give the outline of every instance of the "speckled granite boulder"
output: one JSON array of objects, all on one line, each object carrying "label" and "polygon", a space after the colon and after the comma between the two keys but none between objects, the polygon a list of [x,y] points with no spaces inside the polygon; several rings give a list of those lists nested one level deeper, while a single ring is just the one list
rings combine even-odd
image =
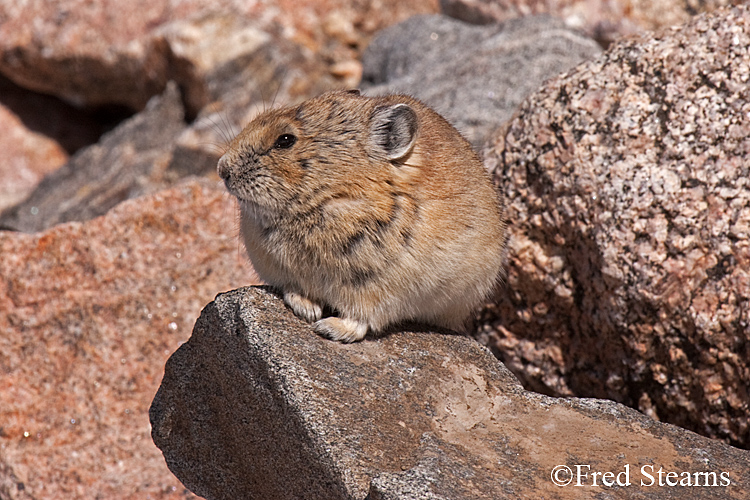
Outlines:
[{"label": "speckled granite boulder", "polygon": [[695,18],[688,25],[616,44],[608,53],[550,82],[522,106],[515,119],[500,130],[487,153],[487,161],[507,197],[512,230],[507,288],[484,318],[485,329],[479,334],[523,381],[525,385],[550,394],[612,398],[653,416],[744,447],[750,446],[750,102],[750,8],[738,7]]},{"label": "speckled granite boulder", "polygon": [[[524,390],[510,372],[484,348],[468,337],[416,329],[398,331],[350,345],[319,338],[309,325],[294,316],[277,295],[267,288],[249,287],[222,294],[204,308],[190,339],[171,356],[150,411],[153,439],[163,452],[169,467],[188,488],[207,499],[446,500],[483,500],[549,498],[672,499],[686,493],[692,499],[743,499],[750,495],[750,453],[646,417],[612,401],[552,398]],[[614,471],[623,483],[614,487],[594,486],[591,475],[580,478],[587,487],[557,486],[552,478],[564,483],[578,464],[589,465],[591,472]],[[683,487],[649,485],[648,473],[660,470],[679,471]],[[702,473],[716,473],[716,486],[686,488],[686,472],[692,485],[707,483]]]}]

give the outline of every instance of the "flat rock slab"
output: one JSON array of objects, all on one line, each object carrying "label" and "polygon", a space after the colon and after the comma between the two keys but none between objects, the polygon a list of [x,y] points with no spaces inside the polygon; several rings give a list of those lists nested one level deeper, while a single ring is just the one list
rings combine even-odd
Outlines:
[{"label": "flat rock slab", "polygon": [[[220,295],[203,310],[190,339],[171,356],[150,411],[153,438],[174,474],[192,491],[209,499],[266,498],[384,499],[615,498],[747,498],[750,493],[750,453],[667,424],[658,423],[627,407],[608,401],[588,399],[557,399],[525,391],[514,377],[489,351],[468,337],[412,329],[345,346],[316,336],[308,325],[295,317],[269,288],[250,287]],[[566,486],[554,485],[553,479],[572,482]]]}]

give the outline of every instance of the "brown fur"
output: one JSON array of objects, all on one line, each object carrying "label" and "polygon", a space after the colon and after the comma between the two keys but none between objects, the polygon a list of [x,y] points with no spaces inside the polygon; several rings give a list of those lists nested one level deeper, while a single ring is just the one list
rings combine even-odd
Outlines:
[{"label": "brown fur", "polygon": [[[242,236],[255,270],[264,281],[283,290],[286,302],[296,314],[314,323],[316,331],[331,338],[351,343],[401,320],[413,320],[458,329],[493,288],[501,271],[505,234],[503,211],[484,166],[467,141],[441,116],[417,100],[401,94],[369,99],[355,91],[327,93],[294,107],[269,110],[257,117],[232,141],[217,167],[230,192],[240,200]],[[321,318],[322,305],[329,305],[340,317]]]}]

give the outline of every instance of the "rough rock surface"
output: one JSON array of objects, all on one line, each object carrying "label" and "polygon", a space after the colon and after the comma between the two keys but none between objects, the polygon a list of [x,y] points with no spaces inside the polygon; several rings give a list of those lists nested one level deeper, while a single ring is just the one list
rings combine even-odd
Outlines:
[{"label": "rough rock surface", "polygon": [[80,151],[64,166],[46,177],[27,199],[0,214],[0,227],[27,232],[39,231],[59,223],[76,220],[86,220],[103,214],[118,203],[159,186],[164,186],[164,179],[177,135],[185,126],[180,95],[175,85],[170,85],[162,96],[155,97],[146,109],[125,122],[113,131],[105,135],[100,142]]},{"label": "rough rock surface", "polygon": [[[178,7],[165,0],[137,0],[126,2],[107,0],[93,3],[85,0],[64,0],[53,2],[38,0],[20,3],[13,0],[2,0],[0,7],[0,71],[23,87],[56,95],[79,105],[94,106],[113,103],[127,106],[135,110],[141,110],[151,96],[161,93],[170,77],[168,48],[155,33],[168,22],[200,15],[210,8],[205,3],[198,1],[181,2]],[[234,8],[231,1],[213,2],[215,9],[231,13],[258,14],[257,6],[239,10]]]},{"label": "rough rock surface", "polygon": [[4,209],[20,202],[31,192],[45,175],[55,170],[64,164],[68,158],[67,152],[55,141],[26,127],[18,116],[0,103],[0,171],[0,212]]},{"label": "rough rock surface", "polygon": [[[178,2],[167,0],[134,0],[126,2],[111,0],[92,2],[85,0],[30,1],[0,0],[0,72],[23,87],[59,96],[78,105],[95,106],[115,103],[140,111],[149,98],[162,92],[168,80],[185,74],[184,59],[172,59],[179,51],[163,33],[172,30],[171,23],[200,23],[204,18],[230,17],[236,20],[235,29],[225,32],[226,39],[243,45],[242,32],[246,26],[253,26],[305,45],[311,58],[318,61],[321,70],[339,74],[345,82],[348,73],[339,68],[353,62],[359,46],[376,30],[419,12],[438,12],[437,0],[360,2],[354,5],[343,0],[319,0],[303,3],[291,0],[262,0],[251,2],[239,2],[235,0],[189,0]],[[198,83],[196,88],[182,88],[189,97],[199,92],[204,82],[190,78],[180,84]],[[198,63],[193,74],[199,76],[202,64]]]},{"label": "rough rock surface", "polygon": [[566,28],[560,20],[545,16],[523,18],[492,26],[475,26],[440,15],[423,15],[414,17],[384,30],[377,35],[363,56],[363,85],[370,95],[394,92],[408,93],[424,101],[446,117],[475,145],[481,145],[492,130],[509,118],[521,102],[547,79],[599,54],[600,50],[595,42]]},{"label": "rough rock surface", "polygon": [[172,22],[157,31],[158,39],[168,47],[171,78],[179,83],[184,92],[188,113],[192,116],[209,105],[238,93],[248,94],[260,103],[274,99],[293,100],[308,97],[337,86],[335,79],[331,77],[319,56],[297,44],[255,23],[250,23],[235,16],[215,14],[199,18]]},{"label": "rough rock surface", "polygon": [[[265,288],[245,288],[218,296],[202,313],[189,340],[168,361],[161,386],[150,409],[153,440],[163,451],[169,467],[192,491],[208,499],[258,498],[405,499],[583,498],[675,498],[688,491],[691,498],[746,498],[750,493],[750,453],[652,419],[611,401],[552,398],[523,390],[511,373],[476,341],[457,335],[411,330],[347,345],[323,339],[286,309],[281,299]],[[630,472],[630,486],[611,488],[596,486],[562,488],[549,479],[556,465],[590,464],[592,471]],[[714,472],[727,474],[728,487],[641,486],[642,467],[692,473]]]},{"label": "rough rock surface", "polygon": [[0,7],[0,71],[19,85],[37,91],[53,94],[79,105],[96,105],[115,103],[141,110],[150,97],[160,93],[167,82],[166,58],[162,57],[151,39],[141,35],[144,31],[163,22],[167,6],[165,1],[135,0],[130,2],[71,0],[48,2],[41,0],[22,2],[3,0]]},{"label": "rough rock surface", "polygon": [[190,497],[168,470],[149,437],[148,405],[156,392],[166,357],[186,339],[201,308],[218,292],[255,282],[236,236],[234,202],[221,190],[206,185],[191,182],[156,195],[122,203],[105,216],[89,222],[62,224],[46,232],[32,235],[0,231],[0,460],[0,498],[66,499],[71,498],[143,499]]},{"label": "rough rock surface", "polygon": [[[40,131],[58,140],[71,153],[96,141],[102,130],[83,143],[68,148],[69,132],[81,130],[81,116],[89,114],[106,122],[143,109],[150,98],[163,92],[169,80],[177,82],[183,94],[187,120],[199,119],[180,134],[176,144],[171,144],[169,169],[175,179],[186,175],[211,173],[225,143],[247,123],[259,108],[277,103],[289,104],[339,86],[356,86],[361,76],[360,52],[373,32],[417,12],[437,12],[437,0],[360,2],[353,6],[343,0],[308,1],[302,6],[294,0],[243,2],[232,0],[190,0],[177,3],[165,0],[119,2],[107,0],[92,3],[84,0],[32,1],[0,0],[0,75],[0,104],[7,96],[3,79],[7,77],[21,88],[57,96],[84,109],[84,113],[55,113],[58,103],[46,106],[31,119],[44,125]],[[60,161],[43,162],[41,147],[32,150],[16,140],[12,149],[4,147],[4,171],[12,167],[12,177],[4,176],[1,210],[21,201],[45,173],[60,165]],[[99,200],[99,206],[122,200],[123,190],[111,200]],[[77,192],[88,193],[92,187],[78,184]]]},{"label": "rough rock surface", "polygon": [[476,24],[484,24],[497,22],[524,15],[546,13],[564,19],[568,26],[582,30],[605,45],[624,35],[630,35],[643,30],[651,30],[681,24],[697,13],[711,11],[723,6],[742,3],[742,0],[702,0],[698,1],[672,0],[651,1],[647,0],[479,0],[440,0],[441,9],[444,14]]},{"label": "rough rock surface", "polygon": [[[0,74],[0,180],[0,212],[24,200],[34,189],[44,176],[65,164],[71,154],[84,147],[97,141],[104,132],[112,128],[112,123],[96,114],[77,109],[51,96],[35,93],[19,87]],[[122,116],[112,112],[108,116],[120,121]]]},{"label": "rough rock surface", "polygon": [[686,26],[616,44],[608,53],[550,82],[522,106],[514,120],[500,130],[486,159],[508,199],[511,230],[507,286],[486,316],[483,339],[527,387],[550,394],[610,398],[641,410],[646,414],[743,447],[750,447],[750,124],[750,8],[742,6],[696,18]]}]

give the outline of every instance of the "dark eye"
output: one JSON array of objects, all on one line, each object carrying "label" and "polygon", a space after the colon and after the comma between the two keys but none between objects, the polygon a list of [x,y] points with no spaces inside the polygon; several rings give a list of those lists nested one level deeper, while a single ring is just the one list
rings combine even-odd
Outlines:
[{"label": "dark eye", "polygon": [[287,149],[293,146],[297,142],[297,137],[291,134],[281,134],[276,140],[274,144],[274,149]]}]

